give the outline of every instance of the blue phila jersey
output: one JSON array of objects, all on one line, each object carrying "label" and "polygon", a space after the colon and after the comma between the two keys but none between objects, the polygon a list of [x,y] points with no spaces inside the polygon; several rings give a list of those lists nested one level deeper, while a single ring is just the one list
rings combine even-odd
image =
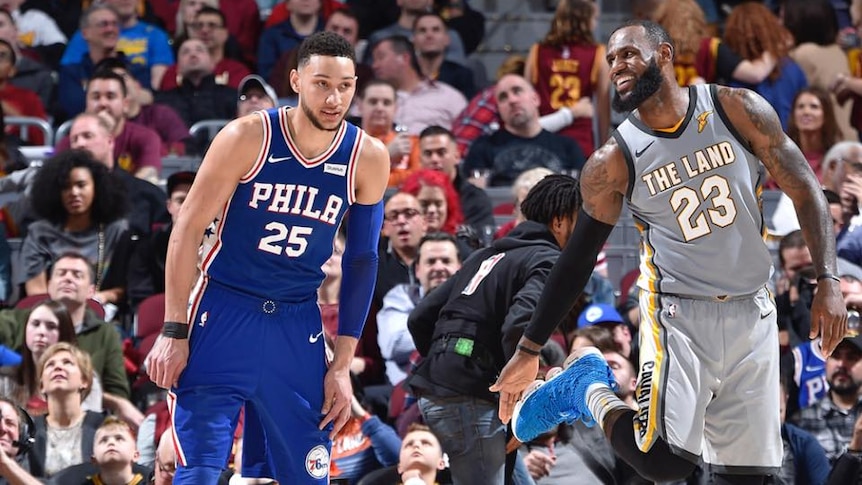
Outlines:
[{"label": "blue phila jersey", "polygon": [[824,396],[828,388],[825,373],[825,360],[820,352],[820,338],[799,345],[793,348],[792,352],[794,360],[794,373],[793,378],[799,389],[799,407],[804,408],[812,404]]},{"label": "blue phila jersey", "polygon": [[206,278],[242,292],[279,301],[303,301],[314,297],[324,277],[321,267],[331,255],[335,235],[345,213],[354,200],[354,179],[364,132],[352,124],[343,121],[327,151],[308,160],[300,152],[288,129],[287,108],[275,108],[259,113],[264,130],[263,145],[253,166],[242,178],[217,218],[206,231],[202,254],[201,269]]}]

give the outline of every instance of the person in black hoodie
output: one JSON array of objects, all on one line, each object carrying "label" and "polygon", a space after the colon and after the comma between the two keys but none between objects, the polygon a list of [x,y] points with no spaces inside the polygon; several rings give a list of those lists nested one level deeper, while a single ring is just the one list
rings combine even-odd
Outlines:
[{"label": "person in black hoodie", "polygon": [[456,483],[504,483],[507,439],[506,427],[497,416],[497,395],[487,390],[512,354],[535,307],[550,270],[571,234],[581,202],[577,179],[564,175],[549,175],[532,189],[520,206],[526,220],[490,247],[475,252],[455,275],[424,298],[409,317],[408,328],[423,359],[407,383],[417,397],[425,421],[439,438],[450,459],[451,471]]}]

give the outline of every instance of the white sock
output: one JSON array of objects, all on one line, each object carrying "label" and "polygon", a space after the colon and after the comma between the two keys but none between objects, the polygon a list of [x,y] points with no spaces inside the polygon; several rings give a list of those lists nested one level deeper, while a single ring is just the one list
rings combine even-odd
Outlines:
[{"label": "white sock", "polygon": [[632,409],[619,398],[607,384],[598,382],[590,385],[587,390],[586,395],[587,405],[593,417],[600,427],[604,430],[605,420],[606,416],[612,411],[619,409]]}]

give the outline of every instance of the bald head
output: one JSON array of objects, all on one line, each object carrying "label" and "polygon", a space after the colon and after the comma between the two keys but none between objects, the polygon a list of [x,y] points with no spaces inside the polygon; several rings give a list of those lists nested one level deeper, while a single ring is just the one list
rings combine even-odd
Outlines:
[{"label": "bald head", "polygon": [[540,128],[538,121],[539,117],[539,97],[534,88],[524,77],[516,74],[506,74],[500,78],[495,87],[495,95],[501,119],[506,130],[521,136],[535,136]]}]

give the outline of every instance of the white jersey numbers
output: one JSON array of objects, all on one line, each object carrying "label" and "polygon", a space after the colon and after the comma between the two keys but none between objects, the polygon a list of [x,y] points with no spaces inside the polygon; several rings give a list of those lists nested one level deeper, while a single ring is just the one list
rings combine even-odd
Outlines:
[{"label": "white jersey numbers", "polygon": [[498,253],[483,261],[477,271],[461,294],[467,296],[472,295],[481,283],[488,275],[499,261],[505,257],[506,253]]},{"label": "white jersey numbers", "polygon": [[685,241],[689,242],[709,234],[712,230],[710,224],[721,228],[726,227],[733,223],[737,215],[737,211],[728,182],[723,176],[713,175],[703,179],[699,192],[689,187],[680,187],[673,192],[669,200]]},{"label": "white jersey numbers", "polygon": [[284,254],[289,257],[297,257],[302,255],[305,251],[308,245],[307,237],[311,235],[313,230],[311,227],[295,226],[291,228],[280,222],[270,222],[264,228],[272,233],[261,238],[258,245],[258,249],[277,255]]}]

